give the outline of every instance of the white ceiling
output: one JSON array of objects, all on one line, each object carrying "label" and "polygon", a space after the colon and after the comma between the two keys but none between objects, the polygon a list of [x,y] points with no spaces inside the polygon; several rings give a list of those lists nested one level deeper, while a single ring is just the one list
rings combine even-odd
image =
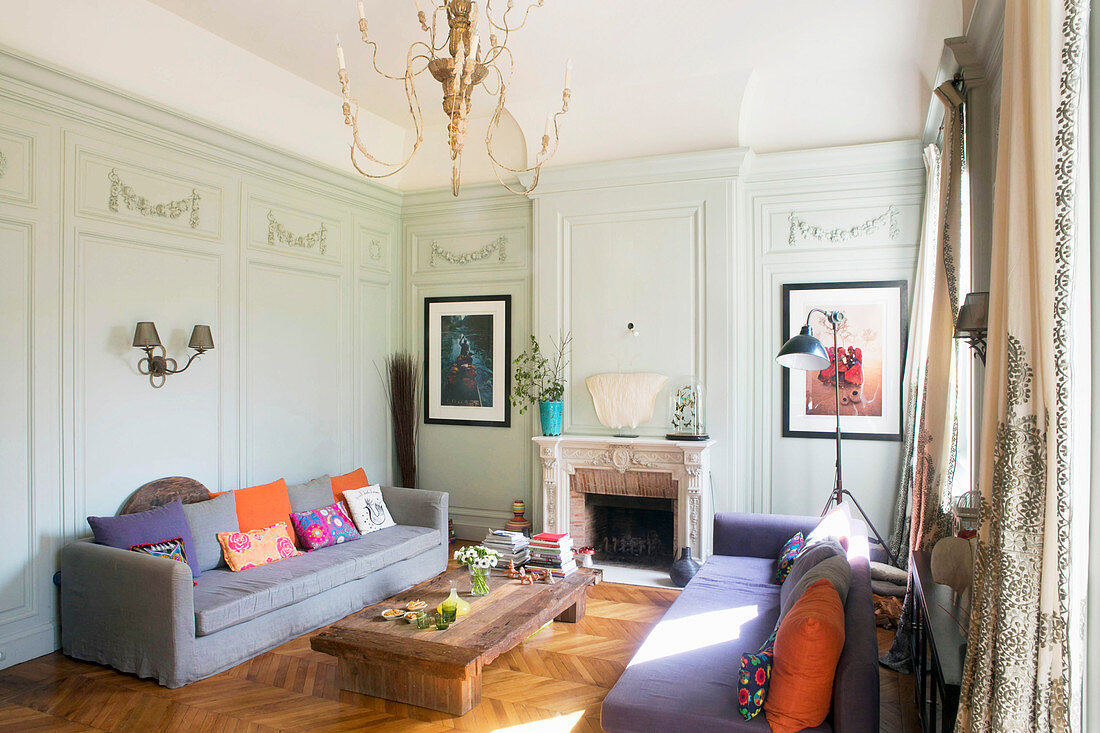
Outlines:
[{"label": "white ceiling", "polygon": [[[528,25],[510,39],[518,66],[509,97],[509,110],[526,134],[529,148],[538,142],[546,112],[559,105],[565,60],[574,60],[572,107],[566,121],[556,165],[744,145],[765,152],[919,137],[943,38],[961,34],[964,0],[775,0],[549,0],[532,11]],[[343,40],[355,93],[370,111],[397,124],[410,126],[403,86],[367,72],[367,53],[358,40],[355,0],[149,0],[187,20],[328,91],[338,93],[334,39],[338,33]],[[408,45],[424,37],[416,21],[414,0],[364,0],[371,36],[381,42],[380,63],[390,73],[401,73]],[[427,144],[399,184],[406,189],[443,185],[448,175],[442,147]],[[428,125],[443,125],[439,86],[426,74],[418,78],[418,90]],[[467,160],[466,181],[491,179],[486,162]],[[476,110],[489,114],[490,99],[484,93],[475,97]],[[467,147],[480,144],[481,135],[473,129]],[[428,129],[427,136],[443,135],[438,127]],[[517,0],[517,13],[531,1]]]}]

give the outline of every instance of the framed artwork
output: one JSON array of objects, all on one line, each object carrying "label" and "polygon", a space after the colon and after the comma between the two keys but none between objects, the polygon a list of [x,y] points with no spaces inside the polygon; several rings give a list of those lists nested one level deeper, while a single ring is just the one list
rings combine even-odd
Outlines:
[{"label": "framed artwork", "polygon": [[800,331],[812,309],[841,312],[846,315],[837,332],[839,349],[834,350],[832,325],[819,313],[813,313],[809,322],[814,334],[826,348],[832,361],[827,369],[811,372],[781,368],[783,401],[783,437],[831,438],[835,436],[836,385],[840,386],[841,429],[844,439],[901,440],[902,424],[902,383],[908,323],[907,283],[903,280],[887,281],[801,284],[782,285],[782,343]]},{"label": "framed artwork", "polygon": [[424,352],[425,356],[424,423],[494,427],[510,427],[510,373],[511,295],[434,297],[424,299]]}]

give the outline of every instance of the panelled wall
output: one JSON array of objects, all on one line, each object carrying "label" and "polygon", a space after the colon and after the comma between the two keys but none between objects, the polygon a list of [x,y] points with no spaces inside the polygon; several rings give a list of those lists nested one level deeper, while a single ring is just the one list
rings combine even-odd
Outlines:
[{"label": "panelled wall", "polygon": [[[455,296],[512,295],[512,359],[523,349],[531,331],[531,204],[526,198],[504,193],[497,187],[466,187],[457,202],[448,191],[406,195],[403,214],[405,283],[404,322],[406,346],[415,353],[423,353],[423,304],[426,297]],[[530,439],[537,427],[537,408],[522,415],[512,407],[509,428],[420,424],[418,483],[421,488],[451,491],[450,510],[458,536],[483,539],[487,527],[503,527],[514,499],[529,501],[533,458]]]},{"label": "panelled wall", "polygon": [[[571,329],[575,339],[566,417],[566,431],[607,433],[597,421],[583,378],[602,371],[656,371],[672,379],[694,374],[705,383],[708,432],[718,441],[711,461],[715,509],[818,514],[832,486],[834,449],[829,439],[782,438],[781,373],[773,358],[782,343],[780,295],[782,284],[911,279],[915,268],[923,195],[923,165],[919,143],[907,142],[756,156],[745,149],[629,161],[547,171],[535,195],[534,331],[542,337]],[[900,443],[850,440],[845,443],[846,482],[880,527],[888,526],[901,451]],[[667,388],[658,396],[653,420],[637,432],[659,436],[668,431]]]},{"label": "panelled wall", "polygon": [[[923,176],[919,143],[897,143],[763,156],[732,150],[547,170],[535,197],[516,197],[495,186],[467,187],[457,202],[446,192],[398,194],[0,52],[0,452],[0,502],[9,521],[0,564],[0,667],[52,650],[56,644],[56,592],[51,583],[60,545],[87,532],[85,515],[113,513],[135,487],[155,477],[184,474],[219,490],[364,466],[373,480],[392,481],[392,442],[377,363],[396,347],[422,353],[424,297],[511,294],[513,358],[533,333],[544,341],[570,330],[575,336],[566,411],[566,430],[601,433],[583,378],[603,371],[656,371],[674,378],[698,375],[707,387],[707,426],[718,442],[713,463],[715,508],[816,514],[832,483],[832,443],[780,437],[779,294],[782,283],[911,278],[916,258]],[[512,499],[526,499],[537,527],[541,474],[530,438],[538,429],[536,416],[513,409],[510,428],[421,425],[419,486],[449,491],[458,535],[475,539],[509,518]],[[882,527],[887,523],[900,453],[899,443],[848,441],[845,446],[846,481]],[[157,391],[139,373],[131,335],[138,320],[155,320],[170,356],[183,357],[192,324],[210,323],[217,347]],[[664,392],[643,435],[665,433],[668,417]],[[792,236],[792,215],[820,234]],[[886,213],[893,226],[860,228]],[[856,236],[828,236],[855,227]]]},{"label": "panelled wall", "polygon": [[[782,342],[780,293],[783,284],[913,279],[919,242],[924,176],[920,144],[914,141],[756,156],[745,149],[613,162],[544,171],[529,215],[526,202],[494,187],[466,189],[458,202],[445,193],[406,196],[404,243],[409,282],[406,288],[406,344],[415,351],[421,349],[423,296],[513,293],[513,357],[531,332],[544,341],[570,330],[574,338],[565,412],[566,432],[609,433],[597,421],[584,378],[607,371],[656,371],[674,379],[695,374],[707,389],[707,428],[717,441],[711,466],[716,509],[818,514],[832,486],[834,450],[831,439],[782,438],[780,369],[773,360]],[[539,526],[541,475],[529,437],[538,428],[537,419],[510,429],[422,426],[421,456],[422,487],[449,489],[458,535],[475,539],[504,521],[512,498],[528,499],[531,519]],[[900,442],[851,440],[844,442],[846,483],[880,528],[888,527],[901,455]],[[668,430],[667,389],[657,396],[653,421],[638,428],[642,435],[662,435]],[[530,223],[533,240],[515,242]],[[447,254],[474,256],[466,261],[449,262]]]},{"label": "panelled wall", "polygon": [[[88,533],[87,514],[113,514],[137,486],[158,476],[187,475],[218,491],[284,478],[293,482],[364,465],[370,476],[389,481],[391,460],[384,395],[373,363],[397,344],[400,196],[6,55],[0,58],[0,359],[0,503],[5,509],[6,540],[0,561],[0,667],[47,652],[56,647],[56,592],[51,581],[60,544]],[[140,351],[131,347],[135,322],[154,320],[169,355],[183,362],[192,325],[211,325],[216,347],[157,390],[136,370]]]}]

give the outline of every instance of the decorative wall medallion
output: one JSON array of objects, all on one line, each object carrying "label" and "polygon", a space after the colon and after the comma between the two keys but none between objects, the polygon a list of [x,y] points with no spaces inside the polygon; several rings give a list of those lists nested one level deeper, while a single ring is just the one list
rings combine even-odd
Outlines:
[{"label": "decorative wall medallion", "polygon": [[458,253],[442,248],[437,241],[432,241],[430,245],[430,252],[429,267],[436,267],[439,261],[462,266],[487,259],[496,253],[499,262],[504,263],[507,259],[506,249],[507,239],[506,235],[502,235],[496,240],[473,252]]},{"label": "decorative wall medallion", "polygon": [[317,231],[297,236],[292,233],[276,219],[273,211],[269,210],[267,216],[269,225],[267,241],[270,246],[276,246],[280,244],[289,247],[308,249],[317,248],[321,255],[326,254],[327,248],[326,240],[327,232],[323,222]]},{"label": "decorative wall medallion", "polygon": [[179,200],[156,204],[152,204],[144,197],[137,194],[132,187],[121,181],[116,169],[112,168],[107,175],[111,185],[107,207],[113,212],[119,212],[120,199],[128,210],[134,211],[143,216],[175,220],[189,211],[189,228],[196,229],[199,225],[199,206],[201,195],[193,188],[190,196]]},{"label": "decorative wall medallion", "polygon": [[368,246],[368,255],[371,260],[378,263],[381,263],[383,259],[383,247],[382,242],[376,239],[372,239]]},{"label": "decorative wall medallion", "polygon": [[0,153],[0,178],[4,177],[7,171],[8,162],[7,158],[1,150]]},{"label": "decorative wall medallion", "polygon": [[808,223],[792,211],[788,217],[790,226],[788,240],[788,246],[796,246],[798,236],[807,240],[826,241],[835,244],[870,235],[888,226],[889,239],[896,240],[900,235],[900,226],[898,222],[899,211],[892,203],[885,212],[858,225],[848,228],[825,229]]}]

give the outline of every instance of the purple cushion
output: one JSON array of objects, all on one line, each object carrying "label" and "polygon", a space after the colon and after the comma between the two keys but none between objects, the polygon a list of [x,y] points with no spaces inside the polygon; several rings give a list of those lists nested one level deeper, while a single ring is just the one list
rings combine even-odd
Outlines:
[{"label": "purple cushion", "polygon": [[171,503],[145,512],[116,516],[98,517],[90,515],[87,519],[97,543],[129,551],[133,546],[161,542],[175,538],[182,538],[188,564],[195,579],[201,575],[191,531],[181,501],[177,499]]}]

